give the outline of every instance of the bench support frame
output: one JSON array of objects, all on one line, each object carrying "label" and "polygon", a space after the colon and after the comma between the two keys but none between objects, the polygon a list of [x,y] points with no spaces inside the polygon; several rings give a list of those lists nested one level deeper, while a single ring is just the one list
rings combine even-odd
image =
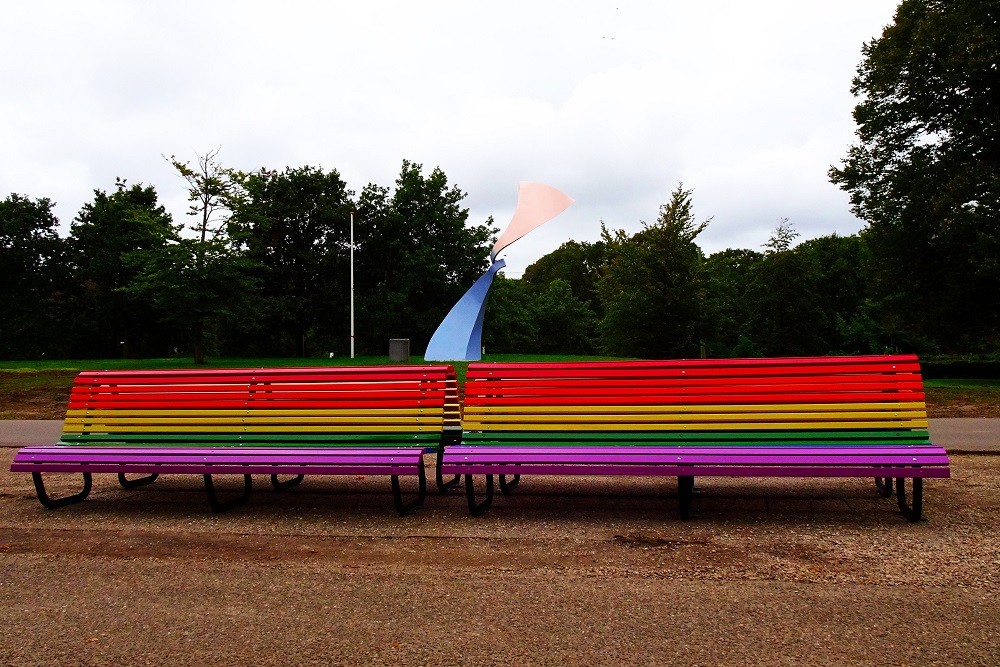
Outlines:
[{"label": "bench support frame", "polygon": [[391,483],[393,494],[394,506],[398,515],[403,516],[413,510],[423,505],[425,501],[427,488],[426,475],[423,464],[418,469],[418,492],[417,497],[408,502],[404,502],[402,495],[399,475],[391,475]]},{"label": "bench support frame", "polygon": [[87,472],[82,473],[83,479],[83,488],[79,493],[56,499],[49,496],[45,488],[41,472],[32,472],[32,477],[37,496],[42,505],[49,509],[54,509],[76,503],[80,502],[86,498],[90,493],[92,488],[92,474]]},{"label": "bench support frame", "polygon": [[203,476],[209,504],[212,510],[216,512],[224,512],[246,503],[252,490],[252,476],[248,474],[243,475],[244,479],[244,489],[241,495],[223,502],[218,500],[211,473]]},{"label": "bench support frame", "polygon": [[470,474],[465,474],[465,485],[467,500],[471,516],[480,516],[486,512],[492,504],[494,493],[494,486],[493,475],[489,474],[485,475],[485,495],[483,500],[477,502],[474,480],[474,476]]},{"label": "bench support frame", "polygon": [[270,477],[273,488],[277,491],[281,491],[289,489],[299,485],[304,479],[304,475],[300,474],[290,479],[283,481],[279,481],[279,475],[273,473]]},{"label": "bench support frame", "polygon": [[154,473],[147,476],[132,480],[128,479],[125,473],[118,473],[118,479],[121,486],[125,489],[132,489],[147,485],[155,481],[159,475],[158,473]]}]

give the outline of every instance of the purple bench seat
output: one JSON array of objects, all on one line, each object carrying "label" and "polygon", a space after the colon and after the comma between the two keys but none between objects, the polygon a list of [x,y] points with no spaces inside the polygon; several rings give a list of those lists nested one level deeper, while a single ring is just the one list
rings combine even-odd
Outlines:
[{"label": "purple bench seat", "polygon": [[[444,474],[465,475],[472,515],[481,515],[491,504],[493,493],[493,475],[498,476],[504,494],[514,489],[522,475],[677,476],[681,517],[689,517],[695,476],[765,477],[873,477],[882,496],[892,493],[892,477],[897,479],[896,489],[900,510],[911,519],[922,514],[922,478],[946,478],[950,476],[949,459],[945,449],[934,445],[902,446],[805,447],[617,446],[612,447],[453,445],[447,448],[442,468]],[[472,475],[484,475],[486,480],[486,500],[476,503],[472,487]],[[913,478],[912,502],[906,503],[903,478]]]},{"label": "purple bench seat", "polygon": [[[12,461],[11,472],[31,472],[39,499],[45,507],[53,508],[83,500],[92,488],[92,473],[117,473],[124,488],[133,488],[152,481],[160,474],[203,474],[212,510],[221,511],[246,502],[252,488],[252,474],[270,475],[275,489],[288,488],[300,482],[305,475],[387,475],[391,477],[395,508],[401,515],[424,502],[426,494],[426,481],[422,448],[339,448],[333,449],[310,447],[170,447],[160,448],[119,446],[111,447],[65,446],[28,446],[19,450]],[[85,490],[68,498],[53,499],[48,496],[41,479],[41,473],[83,473]],[[244,475],[244,491],[240,497],[220,503],[216,495],[211,475]],[[418,498],[404,504],[399,481],[399,475],[417,476],[419,485]],[[294,475],[294,479],[279,482],[278,475]],[[147,475],[137,480],[128,480],[126,475]]]}]

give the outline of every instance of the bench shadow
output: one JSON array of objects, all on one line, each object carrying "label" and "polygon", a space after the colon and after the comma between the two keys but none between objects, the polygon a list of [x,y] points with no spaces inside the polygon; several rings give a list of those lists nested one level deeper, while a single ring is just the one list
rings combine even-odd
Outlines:
[{"label": "bench shadow", "polygon": [[[907,523],[899,511],[894,498],[882,498],[877,495],[872,481],[863,479],[703,478],[698,478],[691,519],[683,520],[679,517],[679,500],[676,481],[671,478],[658,481],[642,478],[625,482],[607,478],[586,478],[522,477],[519,487],[510,494],[497,493],[490,509],[476,520],[513,522],[648,521],[675,522],[679,525],[760,526],[785,526],[826,524],[845,527],[899,526]],[[477,489],[482,492],[482,482],[477,479]]]}]

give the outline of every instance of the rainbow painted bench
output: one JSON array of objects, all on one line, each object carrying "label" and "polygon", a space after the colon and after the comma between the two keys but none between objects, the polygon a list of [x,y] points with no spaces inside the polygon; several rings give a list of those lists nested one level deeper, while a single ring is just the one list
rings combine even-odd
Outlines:
[{"label": "rainbow painted bench", "polygon": [[[92,489],[92,473],[116,473],[124,489],[152,483],[160,474],[202,474],[211,509],[223,512],[248,500],[252,487],[252,475],[270,475],[273,487],[280,491],[299,484],[306,475],[390,475],[395,509],[401,515],[422,504],[427,496],[423,453],[438,449],[461,428],[458,389],[452,366],[418,366],[289,368],[202,370],[100,371],[80,373],[74,383],[60,441],[56,445],[23,447],[15,455],[10,470],[31,473],[40,503],[51,509],[84,500]],[[42,473],[83,473],[83,491],[61,498],[51,498],[45,488]],[[243,494],[226,501],[219,501],[212,475],[243,475]],[[417,497],[404,503],[399,477],[417,477]]]},{"label": "rainbow painted bench", "polygon": [[[873,477],[877,492],[887,498],[895,487],[900,511],[912,522],[922,518],[923,479],[950,476],[948,453],[930,442],[921,373],[916,356],[896,356],[558,363],[472,363],[469,368],[465,388],[462,443],[445,448],[442,464],[444,474],[464,475],[470,513],[478,516],[491,506],[494,492],[493,475],[498,476],[501,492],[510,493],[524,475],[582,475],[677,476],[681,518],[690,517],[695,476]],[[485,499],[478,501],[473,478],[485,475]],[[911,480],[911,500],[907,501],[906,480]]]}]

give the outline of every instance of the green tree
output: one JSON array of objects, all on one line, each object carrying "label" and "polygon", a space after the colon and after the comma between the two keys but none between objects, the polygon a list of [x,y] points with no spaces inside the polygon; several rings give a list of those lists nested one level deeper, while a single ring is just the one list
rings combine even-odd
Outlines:
[{"label": "green tree", "polygon": [[385,350],[390,338],[410,338],[412,351],[422,351],[438,325],[453,305],[486,269],[490,246],[496,232],[490,219],[483,224],[468,224],[468,210],[461,205],[466,195],[456,186],[450,186],[444,172],[438,167],[425,177],[422,165],[404,161],[393,191],[370,183],[359,197],[356,221],[356,280],[359,296],[359,348],[370,352]]},{"label": "green tree", "polygon": [[562,354],[591,354],[595,351],[597,336],[597,318],[587,302],[580,299],[573,293],[570,283],[563,279],[554,279],[537,292],[533,303],[534,317],[538,333],[536,348],[537,353]]},{"label": "green tree", "polygon": [[997,94],[997,55],[1000,51],[1000,4],[978,0],[903,0],[892,23],[879,38],[865,44],[852,91],[860,100],[854,111],[858,140],[840,166],[830,169],[830,179],[850,194],[855,213],[868,223],[877,285],[881,301],[912,339],[925,334],[949,350],[997,345],[1000,337],[1000,201],[1000,98]]},{"label": "green tree", "polygon": [[753,250],[737,249],[728,249],[710,255],[703,264],[707,297],[707,311],[714,316],[711,321],[712,331],[708,334],[707,349],[708,356],[718,357],[735,356],[747,356],[754,347],[747,337],[748,332],[746,327],[752,308],[749,298],[749,291],[755,272],[763,258],[763,254]]},{"label": "green tree", "polygon": [[288,168],[283,172],[265,170],[232,175],[242,192],[230,203],[233,208],[228,227],[232,243],[253,264],[263,267],[256,320],[243,330],[242,344],[247,352],[268,354],[305,356],[309,353],[329,351],[338,337],[346,343],[348,330],[349,252],[349,222],[353,196],[336,170],[327,171],[307,166],[300,168]]},{"label": "green tree", "polygon": [[703,254],[694,241],[710,221],[695,223],[691,192],[678,185],[667,204],[662,206],[656,224],[644,224],[644,229],[630,238],[621,230],[611,233],[602,224],[602,239],[607,249],[607,263],[597,286],[604,313],[600,325],[602,346],[609,354],[642,357],[698,356],[704,336],[709,332],[711,317],[707,310],[705,275],[702,269]]},{"label": "green tree", "polygon": [[817,265],[807,254],[789,248],[791,241],[798,235],[784,219],[764,246],[768,248],[763,258],[754,268],[753,277],[747,289],[747,298],[750,308],[744,332],[747,338],[768,356],[807,355],[824,354],[830,350],[830,343],[823,338],[824,311],[822,305],[823,295],[820,290],[821,275]]},{"label": "green tree", "polygon": [[250,318],[259,281],[256,264],[237,254],[219,240],[205,241],[184,238],[168,243],[159,253],[134,255],[126,258],[137,267],[136,277],[122,290],[134,296],[145,299],[157,309],[160,322],[176,329],[178,338],[191,346],[195,363],[204,364],[209,338],[227,322],[244,322]]},{"label": "green tree", "polygon": [[75,295],[75,324],[71,331],[74,338],[74,355],[109,357],[121,354],[127,356],[165,354],[173,349],[173,331],[158,325],[159,315],[154,304],[128,290],[143,266],[157,257],[169,243],[179,240],[171,217],[159,203],[154,187],[137,184],[130,186],[123,180],[117,178],[115,191],[110,194],[96,189],[94,201],[85,204],[71,226],[70,239],[70,265],[79,290]]},{"label": "green tree", "polygon": [[196,221],[187,229],[196,236],[168,241],[162,252],[150,257],[143,253],[128,259],[136,264],[137,276],[124,290],[154,304],[161,314],[161,320],[174,326],[190,345],[196,364],[204,364],[207,339],[212,331],[217,331],[223,321],[246,322],[252,310],[249,304],[256,300],[258,287],[257,265],[237,252],[228,239],[227,231],[230,208],[237,191],[232,172],[218,164],[216,150],[199,157],[195,168],[172,157],[168,159],[188,185],[190,207],[188,213]]},{"label": "green tree", "polygon": [[553,281],[559,279],[567,281],[571,288],[573,296],[593,308],[599,308],[599,301],[597,297],[596,285],[605,261],[606,250],[603,242],[595,243],[568,241],[552,252],[544,256],[526,268],[522,279],[537,288],[543,288]]},{"label": "green tree", "polygon": [[829,343],[832,352],[869,353],[885,351],[883,346],[863,343],[854,336],[845,335],[851,323],[867,317],[873,312],[870,275],[872,268],[872,260],[866,243],[860,235],[843,236],[834,234],[804,241],[794,251],[804,256],[816,271],[815,291],[821,296],[817,303],[822,312],[820,337]]},{"label": "green tree", "polygon": [[58,222],[52,211],[52,202],[45,198],[34,200],[12,193],[8,198],[0,202],[0,358],[37,357],[47,354],[65,356],[64,324],[59,321],[64,309],[68,277],[64,262],[66,251],[65,243],[56,233]]},{"label": "green tree", "polygon": [[489,353],[499,353],[522,354],[537,352],[539,335],[534,305],[535,288],[523,280],[506,278],[502,273],[495,277],[490,293],[483,329],[483,345]]}]

